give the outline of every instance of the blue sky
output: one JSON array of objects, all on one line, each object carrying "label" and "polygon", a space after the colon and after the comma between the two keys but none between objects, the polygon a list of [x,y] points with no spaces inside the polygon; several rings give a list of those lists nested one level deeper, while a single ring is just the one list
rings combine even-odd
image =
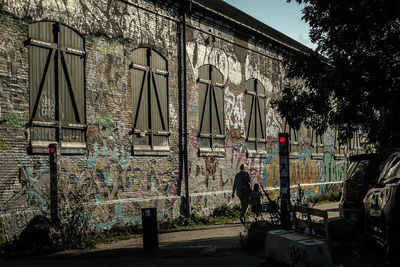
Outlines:
[{"label": "blue sky", "polygon": [[311,43],[309,39],[309,25],[301,19],[302,15],[301,10],[303,7],[293,0],[291,3],[287,3],[286,0],[224,0],[226,2],[268,25],[269,26],[281,32],[295,40],[311,48],[315,49],[316,45]]}]

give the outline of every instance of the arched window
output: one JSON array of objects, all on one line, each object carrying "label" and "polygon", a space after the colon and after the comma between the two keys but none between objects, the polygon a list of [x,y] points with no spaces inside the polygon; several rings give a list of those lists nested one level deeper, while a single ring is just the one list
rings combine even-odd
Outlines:
[{"label": "arched window", "polygon": [[308,130],[308,134],[310,138],[311,142],[311,146],[312,156],[315,157],[319,157],[323,156],[324,150],[323,134],[318,134],[316,130],[317,129],[309,128]]},{"label": "arched window", "polygon": [[[300,129],[297,129],[297,130],[290,125],[288,123],[286,119],[287,118],[283,118],[283,132],[288,133],[289,135],[289,146],[290,154],[295,154],[299,152],[299,133]],[[307,135],[310,135],[311,131],[310,133],[308,129]],[[311,141],[311,136],[310,139]]]},{"label": "arched window", "polygon": [[169,134],[168,103],[168,64],[166,59],[158,52],[150,48],[138,48],[132,52],[131,75],[133,94],[133,144],[134,150],[165,150],[169,149],[168,138]]},{"label": "arched window", "polygon": [[259,80],[253,78],[245,81],[246,97],[246,131],[247,129],[246,141],[248,150],[262,153],[265,149],[266,141],[265,112],[265,99],[266,101],[265,88]]},{"label": "arched window", "polygon": [[339,134],[338,130],[335,130],[335,145],[334,143],[335,157],[338,158],[345,158],[347,151],[347,147],[345,142],[340,142],[339,135]]},{"label": "arched window", "polygon": [[223,75],[217,68],[211,65],[204,65],[199,68],[199,76],[198,80],[199,86],[199,105],[198,115],[199,129],[199,144],[200,150],[220,151],[224,149],[225,141],[224,110],[224,106]]},{"label": "arched window", "polygon": [[29,25],[29,38],[26,43],[29,47],[29,72],[30,94],[30,113],[29,126],[32,151],[43,152],[43,149],[47,149],[49,143],[59,142],[62,148],[84,148],[86,123],[85,112],[85,43],[83,38],[74,30],[58,22],[37,22]]}]

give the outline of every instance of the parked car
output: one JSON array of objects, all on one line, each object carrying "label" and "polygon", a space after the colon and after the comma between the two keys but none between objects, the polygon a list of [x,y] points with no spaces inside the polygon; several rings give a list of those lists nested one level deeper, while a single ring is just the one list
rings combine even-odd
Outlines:
[{"label": "parked car", "polygon": [[350,156],[349,160],[350,162],[346,175],[344,179],[341,199],[339,205],[339,213],[342,218],[351,219],[356,222],[362,223],[364,216],[364,207],[363,200],[368,190],[376,184],[380,173],[387,158],[387,154],[361,154],[359,155]]},{"label": "parked car", "polygon": [[386,162],[376,185],[368,191],[363,201],[365,208],[365,235],[367,243],[376,242],[384,246],[385,252],[386,266],[399,266],[400,261],[400,152],[396,152],[391,155]]}]

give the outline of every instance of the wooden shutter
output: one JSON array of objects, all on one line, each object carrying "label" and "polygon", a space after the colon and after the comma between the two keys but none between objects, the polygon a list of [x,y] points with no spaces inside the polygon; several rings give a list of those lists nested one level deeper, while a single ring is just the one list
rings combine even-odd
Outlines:
[{"label": "wooden shutter", "polygon": [[246,138],[248,149],[253,150],[261,150],[265,149],[266,136],[265,117],[265,99],[266,101],[265,89],[261,82],[256,79],[250,79],[245,82],[246,94],[246,114],[247,134]]},{"label": "wooden shutter", "polygon": [[339,140],[339,134],[337,130],[335,132],[335,143],[334,147],[335,151],[335,156],[338,157],[344,157],[346,154],[346,145],[344,143],[340,143]]},{"label": "wooden shutter", "polygon": [[34,141],[43,141],[56,142],[56,128],[55,126],[57,101],[55,93],[55,56],[57,45],[54,41],[53,27],[54,23],[50,22],[33,23],[29,27],[29,60],[30,102],[30,138]]},{"label": "wooden shutter", "polygon": [[38,22],[30,24],[29,29],[29,66],[30,70],[29,74],[30,88],[30,136],[32,145],[45,146],[49,143],[61,141],[62,147],[64,142],[77,142],[81,144],[85,141],[85,120],[84,67],[85,63],[84,40],[78,33],[64,25],[53,22]]},{"label": "wooden shutter", "polygon": [[82,37],[73,30],[63,25],[60,24],[58,42],[59,46],[58,65],[59,94],[60,108],[60,120],[62,123],[62,134],[60,139],[64,142],[85,142],[85,95],[84,91],[85,63],[84,41]]},{"label": "wooden shutter", "polygon": [[356,155],[363,152],[362,150],[361,143],[361,133],[360,131],[356,131],[353,133],[353,137],[350,139],[349,144],[349,149],[351,154]]},{"label": "wooden shutter", "polygon": [[317,134],[316,130],[311,128],[310,130],[311,132],[311,142],[312,154],[323,154],[323,135],[321,135]]},{"label": "wooden shutter", "polygon": [[199,68],[199,112],[198,110],[199,118],[199,146],[209,148],[223,148],[224,146],[225,133],[224,118],[224,106],[223,75],[218,69],[211,65],[204,65]]},{"label": "wooden shutter", "polygon": [[[297,130],[289,125],[285,117],[283,120],[283,123],[284,127],[283,132],[289,133],[289,145],[290,153],[298,153],[299,149],[299,145],[298,130]],[[309,134],[310,140],[312,139],[311,137],[312,133],[310,130],[308,134]]]},{"label": "wooden shutter", "polygon": [[137,147],[146,146],[153,149],[156,147],[164,147],[168,146],[169,127],[168,114],[168,73],[167,60],[157,52],[149,48],[137,48],[132,54],[131,74],[133,93],[133,121],[134,143]]}]

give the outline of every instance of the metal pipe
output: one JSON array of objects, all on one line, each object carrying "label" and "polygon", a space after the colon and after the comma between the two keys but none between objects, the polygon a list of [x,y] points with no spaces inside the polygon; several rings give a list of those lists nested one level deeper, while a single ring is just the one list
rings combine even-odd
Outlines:
[{"label": "metal pipe", "polygon": [[185,184],[186,216],[190,216],[189,180],[188,182],[189,177],[188,151],[188,129],[187,125],[188,121],[187,116],[187,61],[187,49],[186,45],[187,41],[186,36],[186,13],[191,10],[191,6],[192,2],[191,0],[187,0],[183,2],[182,24],[183,28],[182,36],[183,60],[183,112],[184,112],[183,116],[184,130],[183,128],[184,144],[184,176]]}]

